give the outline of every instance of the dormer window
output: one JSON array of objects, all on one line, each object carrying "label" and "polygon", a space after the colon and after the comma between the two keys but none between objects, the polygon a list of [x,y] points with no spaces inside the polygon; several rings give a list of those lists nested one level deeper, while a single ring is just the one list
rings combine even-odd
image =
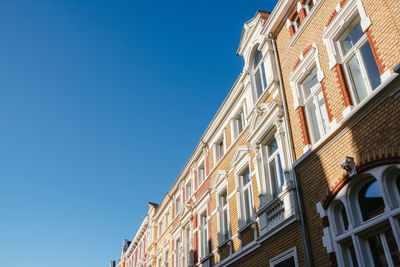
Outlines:
[{"label": "dormer window", "polygon": [[256,99],[258,99],[267,87],[267,81],[266,77],[264,64],[262,60],[263,59],[263,55],[261,51],[257,50],[254,52],[253,59],[253,70],[252,68],[253,80],[254,88]]}]

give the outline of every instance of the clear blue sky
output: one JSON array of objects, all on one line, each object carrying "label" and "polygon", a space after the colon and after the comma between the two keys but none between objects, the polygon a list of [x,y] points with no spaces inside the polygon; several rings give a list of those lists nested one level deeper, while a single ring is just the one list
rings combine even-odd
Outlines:
[{"label": "clear blue sky", "polygon": [[243,59],[235,54],[239,43],[243,23],[252,18],[257,9],[272,11],[275,1],[158,1],[130,1],[36,0],[32,1],[4,0],[0,5],[0,264],[5,267],[67,267],[78,266],[91,267],[108,266],[110,260],[119,258],[123,238],[133,237],[147,210],[147,202],[159,202],[171,186],[242,69]]}]

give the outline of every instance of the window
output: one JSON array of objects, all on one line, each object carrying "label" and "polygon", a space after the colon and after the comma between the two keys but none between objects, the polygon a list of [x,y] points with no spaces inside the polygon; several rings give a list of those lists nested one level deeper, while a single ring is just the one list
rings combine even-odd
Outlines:
[{"label": "window", "polygon": [[229,239],[229,208],[227,194],[227,190],[224,190],[219,196],[219,203],[220,211],[219,218],[220,222],[219,237],[219,242],[220,244]]},{"label": "window", "polygon": [[281,161],[279,153],[278,144],[275,138],[272,138],[264,147],[263,155],[264,159],[264,168],[267,172],[267,177],[269,177],[269,183],[270,185],[268,189],[272,192],[272,196],[275,197],[281,192],[284,184],[284,179]]},{"label": "window", "polygon": [[315,4],[313,0],[308,0],[306,4],[306,13],[309,14],[314,6]]},{"label": "window", "polygon": [[239,111],[234,117],[232,120],[232,126],[233,140],[237,139],[239,136],[243,131],[245,127],[245,120],[243,108],[242,106]]},{"label": "window", "polygon": [[368,266],[372,263],[376,266],[400,266],[400,240],[395,236],[400,230],[399,217],[400,213],[398,206],[389,204],[392,199],[398,200],[397,192],[389,190],[395,188],[396,181],[395,178],[400,172],[400,165],[394,166],[384,166],[375,168],[354,178],[345,186],[341,190],[338,194],[328,210],[328,217],[333,226],[330,229],[334,245],[339,266]]},{"label": "window", "polygon": [[184,230],[184,266],[191,266],[191,232],[190,225],[188,225]]},{"label": "window", "polygon": [[162,222],[161,220],[158,224],[158,237],[162,237],[161,236],[163,232],[162,226]]},{"label": "window", "polygon": [[338,64],[342,65],[345,77],[352,100],[353,104],[357,104],[363,101],[381,83],[380,73],[367,38],[366,32],[371,24],[371,22],[364,9],[361,0],[352,0],[347,2],[338,12],[336,16],[324,30],[322,36],[326,45],[329,58],[329,66],[332,68]]},{"label": "window", "polygon": [[352,90],[354,103],[358,103],[365,99],[381,82],[379,70],[376,63],[369,43],[366,34],[362,31],[359,17],[349,26],[349,30],[346,30],[340,39],[340,47],[342,55],[343,66],[346,73],[348,85]]},{"label": "window", "polygon": [[296,248],[293,248],[289,250],[270,260],[270,266],[273,267],[296,267],[298,266],[297,257]]},{"label": "window", "polygon": [[199,166],[198,171],[198,185],[200,185],[204,182],[205,178],[205,172],[204,163],[203,163]]},{"label": "window", "polygon": [[301,84],[301,90],[303,95],[307,124],[308,131],[310,135],[312,144],[316,142],[321,139],[320,138],[326,134],[329,129],[329,119],[326,106],[325,101],[321,87],[318,81],[317,72],[316,68],[314,68],[309,75],[305,78]]},{"label": "window", "polygon": [[201,241],[200,248],[200,254],[201,258],[202,258],[206,257],[209,253],[208,252],[208,237],[207,233],[208,229],[207,220],[207,214],[205,211],[200,217],[200,243]]},{"label": "window", "polygon": [[176,267],[180,267],[181,266],[180,253],[180,246],[181,244],[180,239],[177,239],[175,245],[176,243],[175,252],[175,265]]},{"label": "window", "polygon": [[192,185],[190,179],[189,181],[186,185],[186,193],[185,191],[186,195],[186,201],[188,201],[192,194]]},{"label": "window", "polygon": [[[310,137],[310,142],[315,143],[321,139],[325,135],[326,135],[330,128],[330,121],[323,91],[322,90],[321,83],[324,78],[324,74],[321,67],[318,57],[319,53],[315,43],[305,53],[300,56],[302,59],[290,75],[289,77],[294,97],[294,109],[297,110],[300,106],[304,107],[304,114],[306,123],[303,127],[307,128],[307,132]],[[302,112],[302,108],[298,111]]]},{"label": "window", "polygon": [[253,214],[252,188],[250,177],[249,168],[247,165],[239,174],[238,177],[240,197],[241,219],[241,226],[244,226],[251,222]]},{"label": "window", "polygon": [[165,219],[166,229],[169,225],[169,219],[170,215],[168,210],[165,215]]},{"label": "window", "polygon": [[180,211],[181,205],[180,197],[178,197],[175,202],[175,216],[176,216],[178,215]]},{"label": "window", "polygon": [[300,22],[300,18],[298,13],[297,13],[293,20],[293,24],[295,32],[299,29],[301,23]]},{"label": "window", "polygon": [[215,163],[218,163],[219,161],[223,156],[225,152],[224,151],[225,147],[224,146],[224,139],[222,135],[217,142],[216,141],[214,148],[215,146]]},{"label": "window", "polygon": [[169,266],[169,250],[167,249],[165,249],[165,255],[164,262],[164,266],[167,267]]},{"label": "window", "polygon": [[266,77],[264,64],[262,60],[263,59],[263,55],[261,51],[257,50],[256,50],[253,55],[252,74],[255,91],[255,99],[258,99],[267,87],[267,81]]}]

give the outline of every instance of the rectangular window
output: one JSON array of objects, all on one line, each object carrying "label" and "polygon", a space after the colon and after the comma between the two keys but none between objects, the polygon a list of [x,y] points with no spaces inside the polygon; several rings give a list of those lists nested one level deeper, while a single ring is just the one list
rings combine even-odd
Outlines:
[{"label": "rectangular window", "polygon": [[224,153],[224,139],[222,135],[219,140],[215,143],[215,161],[216,163],[223,157]]},{"label": "rectangular window", "polygon": [[181,205],[180,197],[179,196],[176,200],[175,205],[175,216],[177,216],[180,211]]},{"label": "rectangular window", "polygon": [[184,201],[189,201],[187,200],[191,197],[192,193],[192,185],[190,180],[186,185],[186,191],[185,189],[186,196],[186,200]]},{"label": "rectangular window", "polygon": [[233,129],[233,140],[237,139],[238,137],[243,131],[245,127],[245,120],[243,108],[241,108],[239,112],[235,115],[232,122]]},{"label": "rectangular window", "polygon": [[165,249],[165,256],[164,263],[165,267],[168,267],[169,265],[169,250],[167,249]]},{"label": "rectangular window", "polygon": [[316,69],[313,69],[309,75],[304,79],[301,85],[303,96],[307,123],[312,143],[314,143],[321,139],[321,137],[325,135],[329,129],[329,118],[325,101],[320,83],[318,82],[317,71]]},{"label": "rectangular window", "polygon": [[185,247],[184,254],[184,260],[185,266],[191,266],[191,234],[190,225],[189,225],[185,228],[184,233],[184,249]]},{"label": "rectangular window", "polygon": [[227,194],[227,190],[225,190],[219,195],[220,215],[220,234],[221,242],[218,243],[221,243],[225,241],[228,240],[229,236],[229,217],[228,210],[229,208]]},{"label": "rectangular window", "polygon": [[205,179],[205,172],[204,163],[203,163],[199,166],[198,171],[198,185],[201,185]]},{"label": "rectangular window", "polygon": [[200,217],[200,236],[201,248],[200,246],[201,252],[200,250],[201,256],[202,258],[208,255],[208,240],[207,231],[208,227],[207,222],[207,214],[205,211]]},{"label": "rectangular window", "polygon": [[177,239],[176,241],[175,256],[175,265],[176,267],[180,267],[180,252],[179,254],[180,248],[180,239]]},{"label": "rectangular window", "polygon": [[252,219],[253,211],[252,190],[249,169],[247,166],[244,170],[242,170],[238,177],[239,179],[240,190],[241,206],[241,212],[243,223],[247,225],[251,220]]},{"label": "rectangular window", "polygon": [[162,237],[161,236],[163,232],[162,226],[162,222],[161,220],[158,224],[158,237]]},{"label": "rectangular window", "polygon": [[343,58],[343,65],[348,78],[348,83],[353,92],[355,103],[359,103],[363,100],[381,83],[380,74],[369,43],[366,35],[362,30],[360,23],[360,19],[358,17],[353,24],[351,24],[340,39],[340,45]]},{"label": "rectangular window", "polygon": [[270,260],[270,267],[298,267],[297,256],[296,248],[295,247],[291,249],[290,249],[287,251]]},{"label": "rectangular window", "polygon": [[253,62],[252,67],[252,74],[254,82],[254,86],[255,100],[258,100],[267,87],[267,82],[266,77],[265,68],[263,60],[263,55],[261,51],[257,50],[253,53],[252,60]]},{"label": "rectangular window", "polygon": [[273,197],[277,197],[277,196],[282,190],[284,183],[284,179],[280,156],[279,153],[278,144],[275,138],[271,139],[264,148],[263,154],[265,154],[264,161],[264,165],[267,175],[266,175],[269,179],[270,188]]},{"label": "rectangular window", "polygon": [[167,228],[169,225],[169,219],[170,215],[168,211],[165,215],[165,222]]}]

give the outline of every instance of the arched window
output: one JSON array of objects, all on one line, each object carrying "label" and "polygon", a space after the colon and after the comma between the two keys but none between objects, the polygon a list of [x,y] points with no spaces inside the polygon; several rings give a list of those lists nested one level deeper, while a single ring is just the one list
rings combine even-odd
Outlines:
[{"label": "arched window", "polygon": [[345,208],[342,202],[340,200],[335,206],[335,212],[338,216],[336,218],[336,229],[338,234],[345,232],[343,231],[347,231],[349,227],[349,223],[347,213]]},{"label": "arched window", "polygon": [[358,197],[359,205],[363,220],[366,221],[384,212],[384,207],[385,207],[381,191],[380,190],[378,182],[375,180],[373,180],[364,185],[359,192]]},{"label": "arched window", "polygon": [[262,60],[263,59],[263,55],[261,51],[257,50],[256,50],[253,55],[253,65],[252,69],[253,79],[255,90],[256,99],[258,99],[264,91],[267,86],[267,82],[266,77],[264,63]]},{"label": "arched window", "polygon": [[399,195],[400,193],[400,175],[399,175],[396,180],[397,188]]},{"label": "arched window", "polygon": [[370,170],[366,173],[360,174],[351,178],[350,182],[343,187],[338,193],[328,209],[328,216],[331,223],[336,227],[331,228],[330,233],[336,254],[337,260],[339,266],[400,266],[400,208],[398,204],[389,204],[399,202],[400,197],[399,190],[400,165],[393,166],[381,166]]}]

